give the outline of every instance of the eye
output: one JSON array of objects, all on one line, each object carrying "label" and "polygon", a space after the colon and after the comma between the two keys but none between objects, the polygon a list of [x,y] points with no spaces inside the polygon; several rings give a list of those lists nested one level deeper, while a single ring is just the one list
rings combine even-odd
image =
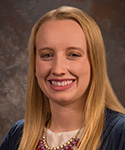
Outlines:
[{"label": "eye", "polygon": [[69,56],[74,57],[80,57],[80,55],[75,53],[71,53],[73,54],[69,54]]},{"label": "eye", "polygon": [[45,61],[49,61],[49,60],[53,59],[54,55],[53,57],[53,54],[49,53],[44,53],[40,55],[40,58]]},{"label": "eye", "polygon": [[49,58],[53,56],[50,54],[43,54],[42,53],[41,58]]},{"label": "eye", "polygon": [[76,59],[82,56],[81,55],[81,54],[76,52],[72,52],[68,54],[68,58],[71,59]]}]

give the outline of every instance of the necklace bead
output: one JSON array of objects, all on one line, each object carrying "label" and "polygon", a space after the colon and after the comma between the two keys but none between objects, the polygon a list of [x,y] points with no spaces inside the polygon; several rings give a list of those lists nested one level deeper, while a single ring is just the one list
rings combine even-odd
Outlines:
[{"label": "necklace bead", "polygon": [[41,150],[74,150],[72,149],[75,145],[76,147],[79,141],[79,137],[78,139],[77,137],[80,132],[80,129],[78,132],[76,135],[77,136],[74,136],[66,143],[62,145],[57,147],[52,147],[54,148],[50,147],[47,143],[47,139],[46,141],[47,137],[47,128],[43,135],[40,139],[40,143],[39,141]]}]

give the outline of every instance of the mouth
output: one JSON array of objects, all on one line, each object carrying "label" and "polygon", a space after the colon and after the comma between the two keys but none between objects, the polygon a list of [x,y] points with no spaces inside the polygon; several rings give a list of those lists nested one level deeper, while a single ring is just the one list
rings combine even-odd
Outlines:
[{"label": "mouth", "polygon": [[63,81],[57,80],[50,80],[50,82],[49,80],[50,84],[54,86],[59,86],[57,87],[62,86],[66,86],[71,84],[76,80],[61,80]]},{"label": "mouth", "polygon": [[50,86],[53,90],[61,91],[71,88],[74,84],[75,80],[73,79],[57,80],[51,79],[53,80],[49,80]]}]

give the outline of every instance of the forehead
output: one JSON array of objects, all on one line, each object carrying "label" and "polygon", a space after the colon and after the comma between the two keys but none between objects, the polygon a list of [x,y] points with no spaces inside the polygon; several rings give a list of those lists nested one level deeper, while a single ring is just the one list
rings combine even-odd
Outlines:
[{"label": "forehead", "polygon": [[64,43],[67,44],[65,43],[71,44],[71,45],[76,43],[78,44],[82,44],[87,41],[86,40],[85,35],[82,28],[81,27],[76,21],[72,20],[50,20],[42,24],[37,32],[36,37],[36,45],[40,43],[41,44],[49,42],[50,44],[50,42],[55,44],[62,43],[60,44]]},{"label": "forehead", "polygon": [[57,26],[55,27],[66,29],[68,27],[70,27],[72,30],[74,27],[78,29],[78,28],[81,29],[82,29],[80,25],[74,20],[70,19],[60,19],[62,20],[58,19],[51,19],[47,21],[42,24],[39,29],[43,28],[41,29],[47,29],[48,27],[48,29]]},{"label": "forehead", "polygon": [[50,32],[55,31],[57,33],[58,31],[62,32],[60,31],[76,32],[80,32],[79,33],[81,32],[81,34],[84,34],[82,29],[81,27],[76,21],[69,19],[63,20],[54,19],[47,21],[41,25],[37,32],[37,35],[42,32],[43,33],[47,32],[46,33],[48,32],[46,31]]}]

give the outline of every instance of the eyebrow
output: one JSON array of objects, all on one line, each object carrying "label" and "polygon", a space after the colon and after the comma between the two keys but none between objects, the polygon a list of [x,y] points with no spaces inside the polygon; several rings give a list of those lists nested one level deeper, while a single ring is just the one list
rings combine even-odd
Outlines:
[{"label": "eyebrow", "polygon": [[[65,49],[68,51],[73,50],[77,50],[83,52],[84,54],[84,50],[82,48],[78,47],[76,47],[72,46]],[[38,53],[41,51],[47,50],[52,51],[54,51],[53,48],[49,47],[44,47],[39,49],[38,48]]]},{"label": "eyebrow", "polygon": [[83,52],[85,51],[81,48],[79,47],[68,47],[67,50],[77,50]]},{"label": "eyebrow", "polygon": [[53,51],[54,51],[52,48],[48,47],[45,47],[38,49],[38,52],[46,50]]}]

